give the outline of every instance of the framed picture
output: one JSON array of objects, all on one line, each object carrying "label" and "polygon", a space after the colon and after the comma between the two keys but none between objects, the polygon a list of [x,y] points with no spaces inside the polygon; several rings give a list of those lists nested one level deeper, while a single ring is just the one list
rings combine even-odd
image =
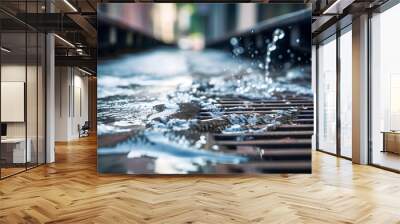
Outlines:
[{"label": "framed picture", "polygon": [[313,97],[311,87],[311,6],[307,4],[210,3],[105,3],[98,6],[98,172],[103,173],[148,174],[254,174],[277,173],[311,173],[311,138],[313,134]]}]

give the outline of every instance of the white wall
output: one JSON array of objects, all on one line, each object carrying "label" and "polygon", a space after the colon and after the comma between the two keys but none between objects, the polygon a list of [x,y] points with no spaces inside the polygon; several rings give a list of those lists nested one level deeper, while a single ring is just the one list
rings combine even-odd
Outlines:
[{"label": "white wall", "polygon": [[71,134],[74,138],[79,137],[78,127],[77,129],[78,124],[82,126],[86,120],[87,122],[88,120],[88,78],[83,76],[82,77],[82,73],[76,74],[76,70],[75,69],[74,82],[74,108],[72,108],[72,112],[73,118],[71,121],[72,131],[71,129]]},{"label": "white wall", "polygon": [[55,87],[56,85],[55,98],[55,139],[57,141],[67,141],[79,138],[78,125],[83,125],[85,121],[88,121],[88,78],[81,72],[78,69],[70,67],[56,67],[56,80]]},{"label": "white wall", "polygon": [[70,79],[70,69],[67,67],[56,67],[55,70],[55,141],[67,141],[69,137],[68,132],[69,134],[69,126],[68,122],[69,112],[69,105],[68,101],[70,100],[68,95],[69,91]]}]

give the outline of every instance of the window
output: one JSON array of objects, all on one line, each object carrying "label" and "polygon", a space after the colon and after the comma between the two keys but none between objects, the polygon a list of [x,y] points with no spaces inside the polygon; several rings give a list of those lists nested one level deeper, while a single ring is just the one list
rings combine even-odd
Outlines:
[{"label": "window", "polygon": [[352,37],[351,26],[347,30],[345,29],[340,37],[340,154],[345,157],[352,158]]},{"label": "window", "polygon": [[336,67],[336,40],[334,35],[332,38],[325,43],[319,45],[318,52],[318,122],[318,149],[332,153],[336,153],[336,74],[337,76]]},{"label": "window", "polygon": [[400,19],[400,6],[399,4],[379,14],[374,15],[371,20],[372,37],[371,50],[371,97],[370,101],[371,107],[370,115],[371,121],[372,159],[373,164],[393,169],[400,170],[400,105],[399,101],[400,91],[400,66],[398,54],[400,51],[399,38],[400,40],[400,34],[396,28]]}]

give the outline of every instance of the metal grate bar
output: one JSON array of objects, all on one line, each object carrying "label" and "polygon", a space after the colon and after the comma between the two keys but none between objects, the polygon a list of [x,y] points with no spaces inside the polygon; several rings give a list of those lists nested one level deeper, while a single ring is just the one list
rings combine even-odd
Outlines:
[{"label": "metal grate bar", "polygon": [[[277,125],[261,132],[231,133],[213,133],[209,134],[209,145],[216,145],[221,152],[246,156],[250,161],[240,164],[221,164],[214,166],[217,171],[237,173],[255,172],[270,173],[307,173],[311,172],[311,137],[313,134],[314,110],[313,101],[309,99],[297,98],[285,100],[254,100],[234,98],[224,98],[216,101],[215,106],[212,110],[208,108],[202,108],[198,114],[198,119],[206,121],[211,121],[215,116],[214,112],[223,117],[236,114],[239,115],[273,115],[281,112],[295,109],[292,113],[290,121],[286,124]],[[269,124],[253,125],[252,128],[261,129]]]}]

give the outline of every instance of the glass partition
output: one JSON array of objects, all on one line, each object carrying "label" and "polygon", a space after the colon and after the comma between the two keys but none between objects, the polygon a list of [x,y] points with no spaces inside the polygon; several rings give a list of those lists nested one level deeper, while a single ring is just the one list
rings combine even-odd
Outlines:
[{"label": "glass partition", "polygon": [[45,97],[46,92],[45,90],[46,86],[45,81],[46,81],[45,76],[46,55],[45,48],[46,41],[44,33],[38,33],[38,63],[37,67],[38,71],[37,78],[37,116],[38,114],[37,121],[37,144],[38,150],[37,161],[39,165],[45,163],[46,155],[45,146],[45,123],[46,125],[45,116],[46,112],[45,111],[45,103],[46,95]]},{"label": "glass partition", "polygon": [[331,153],[336,153],[336,90],[336,38],[334,35],[324,43],[320,43],[318,50],[318,95],[318,149],[324,151]]},{"label": "glass partition", "polygon": [[38,44],[38,36],[36,32],[27,32],[27,50],[28,54],[27,69],[27,79],[26,83],[27,93],[26,103],[27,105],[26,109],[27,113],[27,144],[28,142],[27,150],[30,151],[29,155],[30,157],[27,164],[27,168],[33,167],[37,165],[38,155],[38,143],[37,139],[38,129],[38,90],[37,86],[38,82]]},{"label": "glass partition", "polygon": [[[37,166],[37,165],[45,163],[45,63],[46,54],[45,49],[45,35],[29,25],[13,17],[12,14],[6,14],[0,11],[0,45],[1,49],[0,66],[0,90],[1,95],[0,100],[1,141],[0,148],[0,177],[1,179]],[[35,13],[39,13],[43,12],[44,1],[30,1],[27,6],[27,1],[0,1],[0,7],[6,6],[18,9],[21,14],[18,16],[24,16],[23,12]]]},{"label": "glass partition", "polygon": [[22,171],[26,170],[26,163],[31,161],[31,157],[30,142],[27,144],[26,105],[26,93],[27,87],[26,83],[27,73],[27,68],[26,64],[27,58],[27,50],[26,45],[27,37],[26,32],[2,32],[1,37],[2,54],[1,61],[1,121],[2,127],[1,148],[2,168],[1,173],[3,177],[9,176]]}]

